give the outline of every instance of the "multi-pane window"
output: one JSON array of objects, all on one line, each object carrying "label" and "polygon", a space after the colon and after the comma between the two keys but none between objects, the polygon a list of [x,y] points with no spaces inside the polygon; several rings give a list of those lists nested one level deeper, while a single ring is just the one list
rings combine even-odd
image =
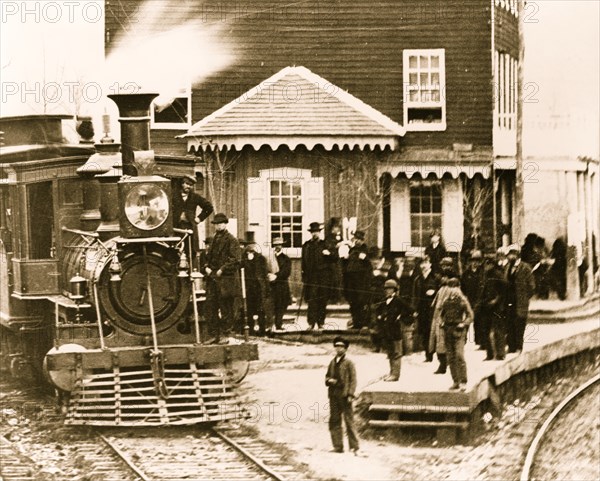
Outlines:
[{"label": "multi-pane window", "polygon": [[445,99],[445,49],[413,50],[403,50],[404,66],[403,70],[404,88],[404,112],[405,124],[408,130],[444,130],[446,126]]},{"label": "multi-pane window", "polygon": [[411,245],[414,247],[424,247],[428,245],[430,233],[434,230],[441,230],[442,224],[442,186],[440,181],[410,181],[410,212],[411,234]]},{"label": "multi-pane window", "polygon": [[495,91],[495,98],[496,102],[495,109],[495,127],[501,130],[512,130],[516,129],[517,89],[517,68],[518,64],[517,60],[506,53],[501,53],[497,51],[495,53]]},{"label": "multi-pane window", "polygon": [[299,180],[298,182],[284,180],[270,180],[270,241],[277,237],[282,237],[284,241],[284,247],[302,247],[302,186]]}]

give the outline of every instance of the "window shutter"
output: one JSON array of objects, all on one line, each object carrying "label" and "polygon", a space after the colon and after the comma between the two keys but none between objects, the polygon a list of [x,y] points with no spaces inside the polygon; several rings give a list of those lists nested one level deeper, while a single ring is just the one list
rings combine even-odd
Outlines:
[{"label": "window shutter", "polygon": [[248,230],[255,232],[255,238],[261,249],[270,246],[270,239],[267,238],[268,221],[266,208],[268,199],[268,194],[267,190],[268,182],[261,178],[256,177],[254,178],[248,178]]},{"label": "window shutter", "polygon": [[406,251],[410,248],[411,242],[410,207],[410,192],[408,178],[392,179],[391,194],[390,219],[390,247],[392,251]]},{"label": "window shutter", "polygon": [[462,187],[460,179],[443,179],[442,218],[442,234],[446,249],[451,252],[460,252],[463,240],[463,200]]},{"label": "window shutter", "polygon": [[317,222],[324,223],[324,177],[313,177],[306,180],[304,184],[306,194],[305,197],[306,201],[303,207],[303,239],[307,240],[311,237],[307,230],[311,222]]}]

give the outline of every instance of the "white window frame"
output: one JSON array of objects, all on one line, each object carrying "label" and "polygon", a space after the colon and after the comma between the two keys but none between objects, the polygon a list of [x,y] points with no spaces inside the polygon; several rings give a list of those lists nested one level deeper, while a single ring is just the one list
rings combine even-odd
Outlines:
[{"label": "white window frame", "polygon": [[495,97],[493,119],[494,151],[495,155],[500,155],[507,156],[516,155],[516,129],[518,74],[518,60],[507,53],[496,50],[494,56],[494,95]]},{"label": "white window frame", "polygon": [[409,206],[412,204],[412,200],[411,189],[414,187],[431,187],[435,186],[439,189],[440,197],[440,212],[418,213],[414,213],[409,209],[410,215],[409,219],[411,234],[411,247],[424,249],[428,244],[428,239],[432,229],[426,230],[420,229],[421,235],[423,239],[423,245],[419,246],[414,245],[412,241],[413,220],[413,216],[424,216],[426,215],[439,217],[439,221],[440,225],[436,229],[441,231],[443,226],[444,204],[444,194],[443,183],[441,179],[432,180],[426,179],[411,179],[408,184]]},{"label": "white window frame", "polygon": [[[442,131],[446,130],[446,93],[445,70],[445,49],[405,49],[403,52],[403,80],[404,84],[403,95],[403,106],[404,124],[407,131]],[[440,97],[439,101],[410,101],[410,94],[411,91],[420,89],[420,84],[416,87],[410,83],[410,74],[416,71],[422,73],[421,69],[411,69],[409,61],[412,56],[420,57],[421,56],[439,56],[439,89]],[[439,122],[431,123],[410,123],[408,113],[411,108],[437,108],[441,109],[441,118]],[[430,66],[426,72],[432,72]]]},{"label": "white window frame", "polygon": [[[301,169],[290,166],[278,168],[260,170],[258,177],[247,179],[249,186],[248,213],[248,230],[257,232],[257,238],[260,249],[271,247],[271,211],[270,182],[275,180],[286,181],[298,181],[301,186],[302,218],[302,244],[312,237],[308,231],[310,222],[324,222],[324,177],[313,177],[311,169]],[[301,247],[284,247],[283,252],[291,258],[301,258]],[[261,198],[253,198],[251,184],[262,183],[260,190],[264,193]],[[262,212],[258,214],[252,210],[254,205],[256,210]]]},{"label": "white window frame", "polygon": [[155,116],[154,101],[151,105],[150,111],[151,113],[151,129],[158,129],[181,130],[188,130],[191,126],[192,99],[191,86],[180,90],[174,98],[187,98],[187,118],[186,122],[159,122],[155,121]]},{"label": "white window frame", "polygon": [[[298,179],[270,178],[267,183],[266,189],[266,193],[268,197],[268,203],[267,214],[268,218],[267,231],[267,239],[271,239],[273,235],[273,223],[272,221],[274,216],[281,217],[300,217],[300,229],[298,232],[301,237],[299,246],[293,246],[283,249],[296,249],[301,247],[304,240],[303,238],[304,224],[304,218],[306,214],[304,205],[305,191],[305,186],[302,179]],[[297,185],[300,187],[300,201],[301,207],[298,212],[293,211],[293,205],[290,205],[290,211],[286,212],[282,211],[278,212],[273,212],[272,207],[272,202],[273,198],[279,198],[281,201],[284,198],[280,192],[278,196],[273,197],[271,191],[271,182],[279,182],[281,187],[283,182],[287,182],[290,186]],[[292,242],[293,244],[293,234],[294,232],[292,226],[296,223],[292,222],[291,230]],[[291,202],[294,196],[292,195],[289,198]],[[283,237],[283,232],[281,232],[279,236]]]}]

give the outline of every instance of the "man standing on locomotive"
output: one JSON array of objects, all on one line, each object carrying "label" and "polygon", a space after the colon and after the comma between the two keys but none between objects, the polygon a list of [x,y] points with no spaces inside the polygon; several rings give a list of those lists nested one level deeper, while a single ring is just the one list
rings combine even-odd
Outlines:
[{"label": "man standing on locomotive", "polygon": [[[173,195],[173,223],[175,227],[183,229],[189,229],[193,231],[193,238],[192,247],[195,254],[199,249],[199,243],[197,225],[205,220],[214,210],[213,205],[206,199],[193,191],[197,179],[191,175],[185,175],[181,182],[181,190]],[[200,215],[197,214],[198,206],[201,210]]]},{"label": "man standing on locomotive", "polygon": [[[240,272],[241,252],[238,241],[227,229],[228,217],[223,213],[217,213],[212,221],[215,226],[216,231],[206,254],[206,266],[204,270],[207,276],[207,296],[214,300],[215,304],[214,309],[215,317],[208,320],[212,327],[211,331],[216,333],[216,342],[221,342],[223,336],[229,337],[233,325],[235,297],[241,295]],[[220,313],[220,320],[216,315],[217,309]],[[225,338],[224,343],[228,343]]]}]

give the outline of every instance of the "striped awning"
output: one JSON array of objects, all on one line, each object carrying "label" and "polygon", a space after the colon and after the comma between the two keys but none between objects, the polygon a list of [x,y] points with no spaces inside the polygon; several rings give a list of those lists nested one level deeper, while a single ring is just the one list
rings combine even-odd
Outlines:
[{"label": "striped awning", "polygon": [[460,175],[464,175],[468,178],[472,178],[479,173],[485,179],[491,178],[493,170],[514,170],[514,165],[503,162],[469,161],[458,162],[446,161],[426,161],[414,162],[400,161],[380,164],[378,167],[378,175],[389,174],[393,177],[403,174],[410,178],[417,174],[423,178],[433,175],[437,178],[441,178],[447,175],[456,180]]}]

